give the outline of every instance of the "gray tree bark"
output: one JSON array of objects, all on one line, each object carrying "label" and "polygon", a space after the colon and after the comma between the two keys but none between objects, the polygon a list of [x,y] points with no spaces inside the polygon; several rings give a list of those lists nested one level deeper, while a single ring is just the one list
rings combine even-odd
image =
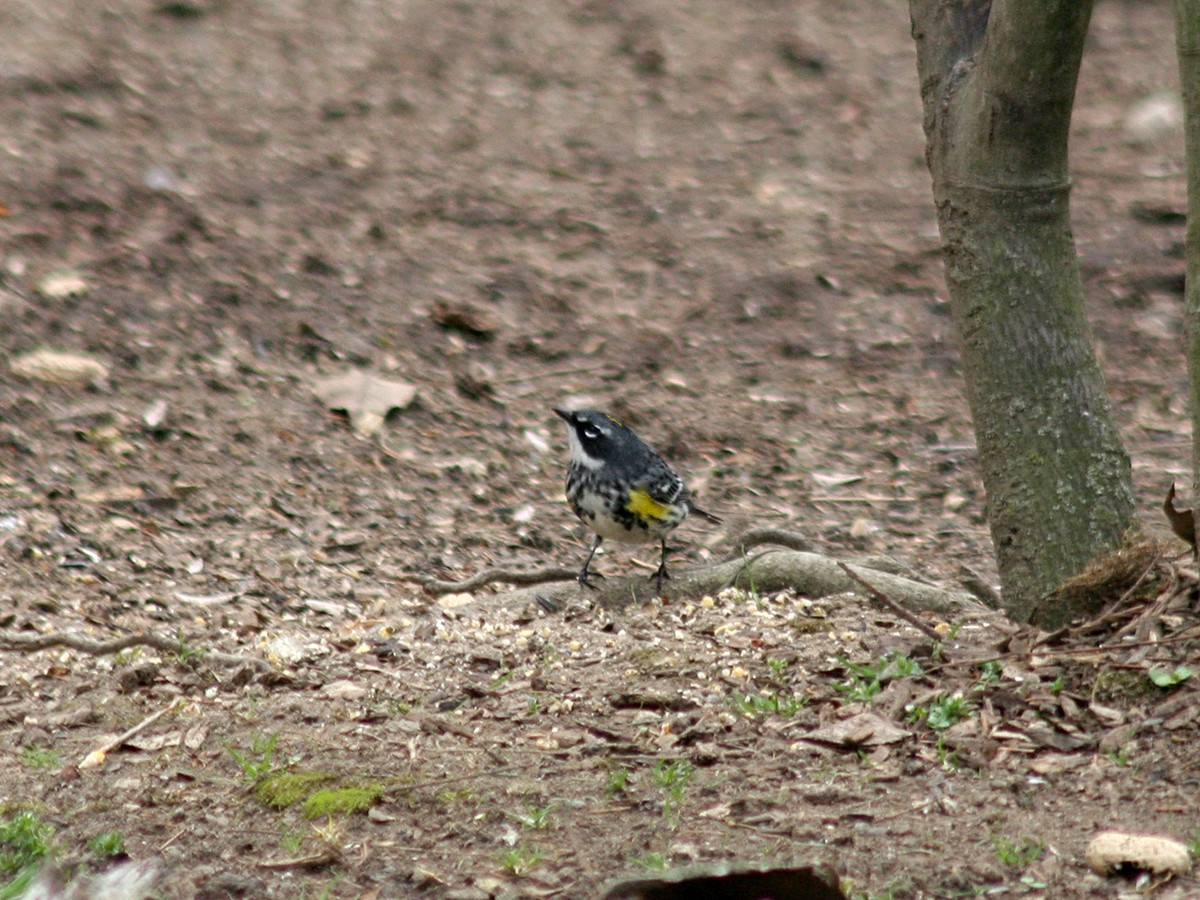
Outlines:
[{"label": "gray tree bark", "polygon": [[951,308],[956,325],[988,504],[988,515],[1007,612],[1016,619],[1051,627],[1092,609],[1069,608],[1050,598],[1053,589],[1096,557],[1119,546],[1134,520],[1130,463],[1118,437],[1084,311],[1082,289],[1069,215],[1068,133],[1078,71],[1092,6],[1088,0],[910,0],[930,169],[942,241]]},{"label": "gray tree bark", "polygon": [[[1186,276],[1184,317],[1188,356],[1192,429],[1193,498],[1200,498],[1200,0],[1175,0],[1176,42],[1184,106],[1188,193],[1186,246]],[[1200,501],[1193,500],[1193,520],[1200,518]]]}]

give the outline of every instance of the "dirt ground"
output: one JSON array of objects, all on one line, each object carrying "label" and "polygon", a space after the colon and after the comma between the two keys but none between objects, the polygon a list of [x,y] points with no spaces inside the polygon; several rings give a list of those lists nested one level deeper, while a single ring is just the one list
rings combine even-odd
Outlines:
[{"label": "dirt ground", "polygon": [[[0,9],[0,627],[18,637],[158,635],[160,642],[108,654],[61,646],[5,650],[0,688],[0,818],[29,810],[54,827],[59,862],[99,870],[96,836],[117,832],[130,859],[163,861],[160,897],[595,897],[611,879],[712,862],[831,864],[854,897],[1117,896],[1135,884],[1090,874],[1083,850],[1103,828],[1200,838],[1195,679],[1155,687],[1146,670],[1196,662],[1194,641],[1111,650],[1109,631],[1030,654],[1013,650],[1010,625],[983,604],[922,619],[946,636],[940,647],[896,615],[864,598],[729,591],[612,609],[511,603],[502,584],[437,596],[414,579],[581,564],[588,540],[561,500],[567,436],[551,405],[592,403],[619,414],[671,459],[726,526],[683,525],[673,542],[679,571],[726,556],[746,527],[787,528],[839,560],[882,555],[946,589],[996,579],[939,257],[906,6],[896,0],[452,2],[8,1]],[[1177,88],[1170,3],[1101,0],[1085,57],[1073,133],[1074,213],[1090,313],[1148,529],[1165,534],[1158,507],[1170,482],[1190,483],[1182,318],[1184,174],[1181,132],[1160,92]],[[358,369],[417,393],[368,435],[395,395],[348,418],[316,395],[323,381]],[[93,358],[107,369],[75,383],[17,376],[8,364],[41,347]],[[652,570],[653,552],[615,547],[597,562],[610,577]],[[168,710],[93,768],[80,764],[108,738]],[[1192,613],[1177,608],[1151,634],[1186,633]],[[1191,875],[1160,888],[1159,897],[1200,896]]]}]

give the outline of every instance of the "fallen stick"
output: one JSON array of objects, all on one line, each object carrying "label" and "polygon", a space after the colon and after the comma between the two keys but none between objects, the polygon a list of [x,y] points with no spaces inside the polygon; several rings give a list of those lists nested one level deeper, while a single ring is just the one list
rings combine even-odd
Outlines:
[{"label": "fallen stick", "polygon": [[839,562],[838,566],[850,578],[865,589],[872,598],[911,625],[927,637],[938,643],[942,641],[943,636],[893,600],[844,563]]},{"label": "fallen stick", "polygon": [[177,697],[170,705],[152,714],[131,728],[88,753],[86,757],[79,764],[79,769],[86,769],[95,768],[103,765],[107,755],[144,730],[167,714],[174,711],[187,702],[185,697]]}]

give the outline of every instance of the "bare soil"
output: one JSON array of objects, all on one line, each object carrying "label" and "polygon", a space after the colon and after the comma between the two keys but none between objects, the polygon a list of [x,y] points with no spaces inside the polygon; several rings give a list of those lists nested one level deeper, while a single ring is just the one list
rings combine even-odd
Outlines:
[{"label": "bare soil", "polygon": [[[746,527],[785,527],[837,559],[889,556],[913,576],[953,589],[996,579],[932,210],[907,9],[897,0],[570,2],[8,2],[0,6],[0,347],[8,361],[42,347],[98,358],[109,373],[85,386],[0,374],[0,615],[6,636],[160,637],[117,653],[8,647],[0,687],[0,812],[32,811],[55,827],[59,861],[99,869],[90,838],[118,831],[130,858],[163,860],[160,897],[595,897],[608,880],[702,862],[831,864],[857,897],[1118,896],[1132,884],[1090,874],[1083,849],[1104,828],[1157,832],[1190,842],[1200,831],[1195,680],[1157,688],[1146,670],[1197,662],[1189,627],[1186,605],[1142,626],[1143,647],[1119,646],[1114,629],[1069,634],[1054,648],[1022,653],[1012,625],[986,606],[924,621],[945,636],[940,646],[861,594],[812,598],[744,590],[601,609],[584,596],[557,608],[507,602],[505,585],[436,596],[414,579],[581,564],[589,540],[561,500],[567,441],[551,405],[588,402],[620,414],[681,470],[725,527],[682,526],[673,559],[680,571],[726,556]],[[1181,129],[1130,122],[1157,91],[1177,89],[1169,3],[1103,0],[1095,11],[1074,121],[1075,224],[1091,317],[1148,530],[1166,534],[1158,507],[1170,482],[1186,483],[1190,450],[1181,320],[1184,179]],[[315,396],[316,382],[357,368],[416,387],[418,399],[366,436]],[[597,562],[609,578],[652,571],[652,551],[615,547]],[[164,709],[172,710],[89,769],[80,763],[108,739]],[[1164,898],[1200,895],[1190,876],[1159,889]],[[870,674],[899,653],[921,669]],[[65,291],[44,280],[66,269],[83,282]]]}]

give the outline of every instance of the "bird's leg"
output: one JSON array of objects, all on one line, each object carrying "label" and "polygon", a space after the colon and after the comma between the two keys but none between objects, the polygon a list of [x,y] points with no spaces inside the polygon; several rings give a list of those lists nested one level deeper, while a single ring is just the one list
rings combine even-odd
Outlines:
[{"label": "bird's leg", "polygon": [[660,565],[657,571],[651,576],[657,579],[657,590],[660,597],[663,593],[663,582],[671,577],[667,569],[666,561],[667,553],[667,547],[665,537],[661,541],[661,554]]},{"label": "bird's leg", "polygon": [[589,579],[589,566],[595,554],[601,545],[603,538],[598,534],[588,556],[578,576],[578,581],[582,586],[595,588],[595,586],[590,584]]}]

